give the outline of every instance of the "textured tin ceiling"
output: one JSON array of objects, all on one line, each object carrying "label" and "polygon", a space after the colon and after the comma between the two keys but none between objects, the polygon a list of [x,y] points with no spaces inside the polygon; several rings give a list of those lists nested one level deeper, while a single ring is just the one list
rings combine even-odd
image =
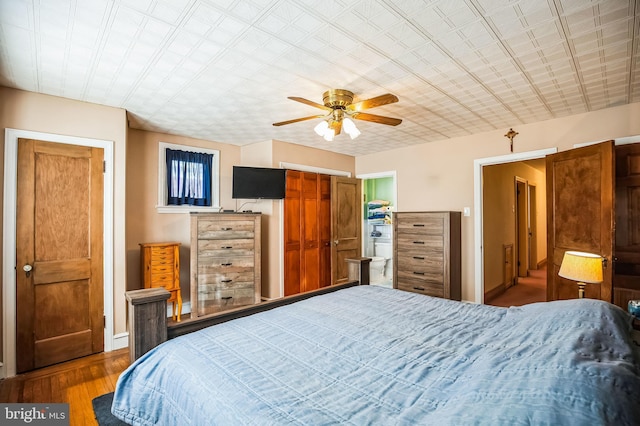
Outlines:
[{"label": "textured tin ceiling", "polygon": [[[239,145],[276,139],[357,156],[422,143],[498,129],[640,101],[640,0],[521,0],[441,0],[429,1],[407,0],[114,0],[0,0],[0,85],[127,109],[131,127]],[[312,107],[286,99],[296,95],[322,104],[322,93],[331,88],[349,89],[361,100],[389,92],[399,96],[400,102],[367,111],[404,120],[398,127],[356,121],[362,135],[353,141],[343,134],[328,143],[312,131],[318,119],[273,128],[272,123],[323,112]]]}]

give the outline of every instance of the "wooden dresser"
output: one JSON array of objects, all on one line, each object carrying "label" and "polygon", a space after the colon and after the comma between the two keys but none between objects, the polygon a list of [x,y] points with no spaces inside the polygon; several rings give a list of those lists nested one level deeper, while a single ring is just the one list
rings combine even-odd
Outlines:
[{"label": "wooden dresser", "polygon": [[172,303],[172,319],[180,321],[182,306],[182,302],[180,284],[180,273],[179,250],[181,244],[176,242],[160,242],[158,243],[140,243],[141,252],[140,256],[141,262],[141,266],[142,280],[144,288],[152,288],[163,287],[172,294],[166,303]]},{"label": "wooden dresser", "polygon": [[394,261],[394,288],[439,297],[456,300],[461,300],[461,212],[393,212],[394,231],[393,235]]},{"label": "wooden dresser", "polygon": [[261,215],[257,213],[194,213],[191,216],[191,306],[192,316],[199,316],[245,305],[259,303],[261,299]]}]

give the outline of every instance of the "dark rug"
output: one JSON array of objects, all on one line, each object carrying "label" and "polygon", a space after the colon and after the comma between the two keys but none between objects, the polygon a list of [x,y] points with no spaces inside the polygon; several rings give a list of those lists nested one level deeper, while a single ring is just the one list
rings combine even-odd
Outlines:
[{"label": "dark rug", "polygon": [[92,402],[93,407],[95,416],[99,426],[126,426],[127,424],[118,419],[112,415],[111,411],[111,407],[114,395],[114,393],[112,392],[107,394],[102,395],[93,399]]}]

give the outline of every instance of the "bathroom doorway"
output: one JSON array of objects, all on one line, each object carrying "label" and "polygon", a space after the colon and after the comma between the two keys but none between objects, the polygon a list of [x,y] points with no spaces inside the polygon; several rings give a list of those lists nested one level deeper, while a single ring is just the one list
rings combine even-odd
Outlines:
[{"label": "bathroom doorway", "polygon": [[362,180],[363,201],[362,210],[363,223],[362,242],[362,252],[363,256],[372,258],[370,270],[370,281],[372,285],[378,285],[393,288],[393,212],[397,210],[397,198],[396,171],[371,174],[365,174],[356,176]]}]

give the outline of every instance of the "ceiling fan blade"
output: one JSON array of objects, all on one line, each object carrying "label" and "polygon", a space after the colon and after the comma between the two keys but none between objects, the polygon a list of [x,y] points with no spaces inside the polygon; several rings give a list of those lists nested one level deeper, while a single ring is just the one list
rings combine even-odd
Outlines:
[{"label": "ceiling fan blade", "polygon": [[318,108],[329,111],[332,111],[332,108],[317,103],[306,99],[305,98],[295,97],[289,97],[287,98],[301,103],[302,103]]},{"label": "ceiling fan blade", "polygon": [[400,124],[403,121],[400,119],[394,118],[376,115],[367,113],[355,112],[350,116],[355,119],[373,122],[381,124],[396,126]]},{"label": "ceiling fan blade", "polygon": [[273,126],[280,126],[294,123],[298,122],[312,119],[325,117],[327,115],[313,115],[315,116],[311,116],[294,119],[275,123],[273,123]]},{"label": "ceiling fan blade", "polygon": [[391,94],[385,94],[376,97],[354,103],[345,108],[352,111],[360,111],[393,103],[400,101],[395,95]]}]

